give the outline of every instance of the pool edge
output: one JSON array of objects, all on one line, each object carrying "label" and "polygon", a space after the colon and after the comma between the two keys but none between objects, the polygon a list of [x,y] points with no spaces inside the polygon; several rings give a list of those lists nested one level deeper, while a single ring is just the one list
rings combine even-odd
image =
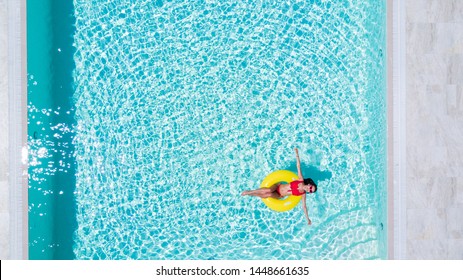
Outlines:
[{"label": "pool edge", "polygon": [[26,0],[14,1],[16,0],[9,0],[7,3],[7,42],[8,86],[7,90],[8,100],[8,114],[9,118],[8,127],[8,158],[9,162],[8,169],[9,201],[9,259],[28,259],[28,184],[27,151],[27,75],[26,30]]},{"label": "pool edge", "polygon": [[405,24],[405,1],[395,0],[388,0],[387,34],[388,62],[387,77],[388,128],[388,175],[388,259],[406,259],[406,139],[406,79],[405,66],[406,58],[405,37],[406,33]]}]

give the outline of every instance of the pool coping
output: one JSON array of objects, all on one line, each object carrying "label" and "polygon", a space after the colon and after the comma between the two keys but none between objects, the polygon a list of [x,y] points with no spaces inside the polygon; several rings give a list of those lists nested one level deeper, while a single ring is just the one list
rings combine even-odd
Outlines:
[{"label": "pool coping", "polygon": [[405,46],[406,32],[406,12],[405,1],[397,0],[388,0],[387,34],[388,38],[387,42],[388,54],[387,80],[388,126],[388,176],[388,259],[406,259],[406,146],[406,75],[405,71],[406,67],[406,50]]},{"label": "pool coping", "polygon": [[8,129],[9,154],[8,157],[9,162],[8,169],[9,199],[9,259],[28,259],[28,176],[27,147],[27,60],[26,37],[26,0],[8,0],[7,5],[7,22],[8,26],[7,33],[7,39],[8,87],[7,91],[8,97],[8,114],[9,118]]}]

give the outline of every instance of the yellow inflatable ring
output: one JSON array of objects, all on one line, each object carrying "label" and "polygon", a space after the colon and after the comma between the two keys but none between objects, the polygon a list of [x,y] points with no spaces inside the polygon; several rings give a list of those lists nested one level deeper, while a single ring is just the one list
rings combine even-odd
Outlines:
[{"label": "yellow inflatable ring", "polygon": [[[296,206],[301,200],[302,196],[295,196],[291,195],[284,199],[276,199],[271,197],[262,199],[265,204],[271,209],[278,212],[282,212],[290,210]],[[271,173],[266,177],[265,177],[260,186],[260,188],[269,188],[274,185],[280,182],[284,182],[289,183],[299,179],[297,175],[291,171],[285,170],[278,170]]]}]

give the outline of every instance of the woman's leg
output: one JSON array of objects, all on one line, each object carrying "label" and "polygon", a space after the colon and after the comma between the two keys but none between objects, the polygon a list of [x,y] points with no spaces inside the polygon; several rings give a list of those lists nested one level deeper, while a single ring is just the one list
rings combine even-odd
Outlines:
[{"label": "woman's leg", "polygon": [[282,197],[276,192],[272,192],[270,196],[271,197],[277,199],[281,199]]},{"label": "woman's leg", "polygon": [[272,192],[276,192],[278,188],[281,184],[282,183],[277,183],[273,185],[269,188],[271,191]]},{"label": "woman's leg", "polygon": [[247,191],[244,191],[242,194],[242,196],[248,195],[253,196],[257,196],[263,198],[265,198],[271,196],[271,189],[267,188],[261,188],[259,189]]}]

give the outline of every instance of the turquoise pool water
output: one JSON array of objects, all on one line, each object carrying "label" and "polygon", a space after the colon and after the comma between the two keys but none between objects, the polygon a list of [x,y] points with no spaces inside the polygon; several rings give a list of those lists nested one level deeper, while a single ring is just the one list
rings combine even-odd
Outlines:
[{"label": "turquoise pool water", "polygon": [[[40,56],[41,47],[28,40],[29,83],[30,193],[30,254],[32,258],[127,259],[383,259],[387,257],[386,222],[386,128],[385,1],[180,1],[95,1],[74,1],[74,6],[58,7],[52,5],[47,11],[60,10],[63,23],[38,40],[48,47],[48,55]],[[243,190],[258,188],[267,173],[280,169],[296,170],[293,147],[300,149],[303,173],[317,182],[320,189],[307,200],[313,225],[307,227],[301,207],[283,213],[272,212],[259,199],[239,196]],[[51,12],[36,19],[44,21],[42,33],[57,14]],[[37,1],[28,0],[28,9]]]}]

